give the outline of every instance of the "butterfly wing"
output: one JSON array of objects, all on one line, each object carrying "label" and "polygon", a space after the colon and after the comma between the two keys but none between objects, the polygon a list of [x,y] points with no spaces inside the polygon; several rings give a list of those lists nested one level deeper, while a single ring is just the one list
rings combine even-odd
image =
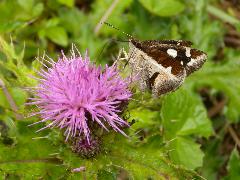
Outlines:
[{"label": "butterfly wing", "polygon": [[142,41],[142,44],[145,46],[153,46],[165,44],[179,46],[191,47],[192,46],[192,42],[183,40],[145,40],[147,41]]},{"label": "butterfly wing", "polygon": [[134,54],[129,62],[132,70],[134,74],[139,74],[139,81],[138,79],[140,89],[143,90],[150,89],[155,97],[177,89],[183,82],[186,75],[186,72],[184,68],[180,63],[180,61],[176,61],[173,57],[169,56],[164,50],[165,49],[160,49],[152,46],[148,46],[144,48],[139,46],[131,45],[130,43],[130,54]]},{"label": "butterfly wing", "polygon": [[[193,72],[201,68],[205,61],[206,61],[207,57],[206,53],[203,52],[197,49],[191,48],[192,43],[190,41],[176,40],[150,40],[146,41],[142,41],[144,42],[137,43],[138,47],[139,48],[143,51],[144,51],[151,56],[159,63],[166,64],[168,67],[169,63],[175,65],[173,66],[173,70],[177,68],[179,66],[184,66],[182,67],[186,69],[187,76],[191,74]],[[171,61],[173,60],[168,58],[174,58],[175,61],[179,61],[181,65],[176,65]],[[153,54],[152,51],[156,51]],[[170,61],[171,62],[167,62],[169,59]]]},{"label": "butterfly wing", "polygon": [[183,82],[186,76],[190,74],[198,69],[202,66],[205,61],[207,57],[205,53],[196,49],[191,48],[191,43],[188,41],[177,41],[173,40],[155,41],[157,40],[150,41],[146,41],[130,40],[130,54],[133,54],[129,61],[132,69],[140,74],[140,84],[144,85],[142,89],[147,89],[147,88],[152,90],[153,95],[158,96],[177,89]]},{"label": "butterfly wing", "polygon": [[190,49],[191,58],[190,62],[188,62],[185,68],[186,70],[187,76],[201,68],[205,62],[207,58],[207,54],[197,49]]}]

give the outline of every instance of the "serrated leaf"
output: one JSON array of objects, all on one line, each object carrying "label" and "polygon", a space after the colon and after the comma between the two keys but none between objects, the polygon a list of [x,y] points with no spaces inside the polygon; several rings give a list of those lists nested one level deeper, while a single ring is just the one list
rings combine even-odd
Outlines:
[{"label": "serrated leaf", "polygon": [[66,32],[64,28],[57,26],[53,27],[51,27],[47,28],[45,32],[47,37],[52,41],[57,44],[63,46],[67,46],[68,44],[68,37]]},{"label": "serrated leaf", "polygon": [[149,1],[143,0],[139,0],[142,5],[149,11],[154,14],[160,16],[173,16],[178,14],[184,10],[185,8],[185,6],[181,1],[177,0],[147,0]]},{"label": "serrated leaf", "polygon": [[[179,177],[179,176],[187,178],[194,178],[194,175],[189,170],[189,172],[184,169],[179,168],[177,171],[174,166],[169,161],[165,159],[166,155],[163,149],[162,150],[158,144],[157,146],[156,142],[158,137],[157,135],[156,137],[143,146],[137,147],[129,145],[126,146],[126,142],[124,148],[118,148],[119,145],[114,147],[112,152],[109,154],[112,159],[113,164],[115,164],[125,169],[129,174],[132,179],[175,179]],[[158,140],[159,144],[162,141]]]},{"label": "serrated leaf", "polygon": [[170,147],[172,148],[170,152],[170,156],[173,161],[178,164],[183,165],[189,169],[193,169],[192,170],[198,167],[202,166],[203,161],[203,157],[204,155],[200,148],[200,145],[196,143],[192,140],[188,138],[178,137],[176,139],[172,140]]},{"label": "serrated leaf", "polygon": [[206,110],[201,101],[199,97],[191,91],[181,87],[179,90],[166,96],[164,99],[161,111],[161,115],[163,120],[163,125],[166,133],[165,134],[166,138],[169,139],[173,138],[179,135],[183,136],[190,135],[195,135],[207,137],[212,134],[213,130],[212,129],[211,123],[207,116]]}]

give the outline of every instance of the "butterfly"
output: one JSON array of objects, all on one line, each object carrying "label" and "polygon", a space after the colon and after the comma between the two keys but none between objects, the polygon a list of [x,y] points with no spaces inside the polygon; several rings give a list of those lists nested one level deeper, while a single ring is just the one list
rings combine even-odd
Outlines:
[{"label": "butterfly", "polygon": [[[200,50],[192,48],[192,44],[190,41],[180,40],[149,40],[141,41],[134,38],[130,35],[122,31],[122,32],[129,37],[129,53],[124,53],[132,71],[133,76],[138,76],[138,82],[139,86],[142,91],[151,90],[153,95],[157,97],[166,93],[174,91],[180,87],[183,83],[186,77],[195,71],[199,70],[203,65],[207,58],[207,54]],[[105,22],[103,23],[115,29],[121,31],[109,23]]]},{"label": "butterfly", "polygon": [[197,49],[191,48],[192,43],[190,41],[178,40],[151,40],[141,41],[134,39],[129,39],[129,49],[128,58],[129,64],[134,74],[139,76],[138,80],[140,89],[144,91],[148,89],[151,90],[154,96],[159,96],[164,94],[175,90],[181,86],[187,76],[201,68],[207,58],[207,54]]}]

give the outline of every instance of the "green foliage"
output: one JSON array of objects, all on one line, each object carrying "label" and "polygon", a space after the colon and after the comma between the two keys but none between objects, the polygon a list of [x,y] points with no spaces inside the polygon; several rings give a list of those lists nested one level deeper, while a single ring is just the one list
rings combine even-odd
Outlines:
[{"label": "green foliage", "polygon": [[179,136],[200,135],[205,137],[209,137],[212,133],[212,127],[210,122],[207,116],[206,110],[201,102],[201,99],[195,94],[191,91],[184,88],[180,88],[177,92],[167,95],[164,99],[161,111],[161,115],[163,120],[163,126],[166,131],[165,135],[167,139],[170,139]]},{"label": "green foliage", "polygon": [[44,30],[46,30],[45,33],[48,38],[52,41],[59,45],[63,46],[67,46],[68,43],[67,34],[64,28],[55,26],[54,27],[50,27],[46,29]]},{"label": "green foliage", "polygon": [[[220,91],[224,92],[228,99],[227,108],[225,112],[229,120],[234,122],[239,121],[239,113],[238,109],[240,108],[240,99],[239,94],[238,96],[240,90],[239,71],[240,65],[237,61],[239,57],[239,56],[237,53],[235,57],[228,57],[232,59],[227,61],[222,64],[217,65],[209,62],[205,65],[209,67],[204,69],[200,73],[199,71],[198,76],[192,77],[192,82],[196,81],[195,85],[198,86],[209,86],[214,88]],[[223,77],[222,72],[224,72],[224,76]]]},{"label": "green foliage", "polygon": [[152,13],[157,15],[160,16],[171,16],[176,15],[183,11],[185,8],[185,6],[181,1],[177,0],[160,0],[162,1],[155,0],[143,1],[145,0],[140,0],[141,4],[148,10]]},{"label": "green foliage", "polygon": [[194,169],[202,165],[203,152],[200,150],[199,145],[195,143],[193,139],[192,139],[187,136],[194,135],[198,136],[209,137],[212,133],[212,128],[210,120],[208,119],[206,111],[200,100],[198,96],[191,91],[181,88],[175,93],[169,95],[165,97],[163,103],[161,111],[161,114],[163,121],[164,132],[165,130],[164,136],[170,143],[169,150],[171,150],[170,155],[175,162],[181,164],[190,169]]},{"label": "green foliage", "polygon": [[[120,135],[114,136],[111,135],[107,137],[106,136],[104,142],[105,146],[104,153],[94,160],[84,160],[80,161],[79,157],[76,156],[69,151],[65,149],[63,150],[61,155],[68,165],[69,166],[74,166],[84,165],[87,170],[85,176],[90,179],[95,178],[106,178],[115,179],[116,175],[119,173],[119,169],[126,172],[130,178],[145,179],[149,178],[158,179],[164,179],[168,178],[172,179],[176,179],[178,175],[185,177],[195,177],[201,179],[198,175],[191,171],[178,167],[176,167],[168,161],[162,151],[161,146],[159,146],[159,136],[154,136],[149,139],[149,143],[144,144],[140,146],[135,146],[125,138]],[[119,146],[124,146],[124,148],[119,148]],[[115,143],[117,140],[118,144]]]},{"label": "green foliage", "polygon": [[[8,130],[13,132],[10,137],[13,142],[9,141],[4,141],[0,145],[0,154],[1,170],[0,175],[1,179],[3,179],[14,176],[20,178],[20,179],[43,178],[45,179],[51,177],[52,179],[63,176],[65,172],[65,168],[60,168],[56,165],[62,162],[56,158],[53,154],[59,151],[56,146],[55,146],[46,139],[31,139],[36,137],[35,131],[40,127],[28,128],[25,127],[30,123],[21,121],[15,122],[13,126],[7,126],[11,129]],[[41,134],[46,137],[46,132]]]},{"label": "green foliage", "polygon": [[240,24],[240,23],[238,19],[232,16],[217,8],[213,6],[209,5],[207,9],[209,12],[215,16],[219,17],[221,19],[225,22],[229,23],[233,25],[239,26]]},{"label": "green foliage", "polygon": [[[102,152],[93,159],[83,159],[72,152],[70,146],[64,140],[61,132],[55,129],[47,130],[36,133],[43,125],[27,126],[40,119],[37,117],[18,120],[16,114],[27,115],[34,107],[24,106],[32,94],[24,90],[25,87],[35,86],[37,82],[31,78],[42,67],[38,60],[45,52],[55,60],[63,48],[66,53],[74,42],[83,54],[88,49],[92,60],[103,64],[112,63],[111,55],[116,55],[121,47],[127,48],[128,43],[109,43],[109,39],[126,40],[128,37],[112,28],[103,25],[97,32],[97,25],[114,1],[110,0],[94,0],[87,3],[70,0],[51,0],[47,1],[39,0],[20,0],[14,1],[2,0],[0,4],[0,81],[1,85],[0,92],[0,175],[1,179],[116,179],[121,177],[135,179],[216,179],[224,167],[226,172],[224,179],[239,179],[239,154],[236,147],[231,153],[221,154],[224,146],[228,146],[227,137],[231,138],[225,127],[232,125],[239,127],[240,107],[240,66],[239,62],[240,54],[235,48],[225,47],[224,40],[225,32],[229,31],[224,23],[230,23],[239,34],[240,22],[229,9],[225,11],[220,7],[221,1],[196,0],[192,1],[182,0],[151,0],[147,1],[135,0],[118,1],[115,8],[109,13],[106,21],[139,39],[186,39],[194,42],[194,47],[207,52],[209,58],[203,67],[197,72],[187,78],[183,86],[177,90],[162,97],[155,99],[148,93],[142,93],[136,92],[124,115],[130,115],[129,122],[136,120],[129,129],[125,130],[129,137],[127,138],[112,131],[102,136]],[[209,99],[215,99],[220,93],[226,101],[216,118],[208,115],[211,103],[202,98],[198,92],[202,89],[209,89]],[[78,172],[71,171],[80,167],[85,167],[86,171]],[[218,57],[221,48],[223,56]],[[18,108],[13,108],[13,102]],[[10,99],[5,92],[10,94]]]},{"label": "green foliage", "polygon": [[203,158],[204,154],[203,153],[200,149],[200,145],[195,143],[192,139],[183,137],[176,137],[178,138],[174,139],[170,146],[171,148],[170,156],[173,161],[186,167],[189,169],[194,169],[198,167],[201,167],[203,162]]},{"label": "green foliage", "polygon": [[74,0],[58,0],[58,2],[67,6],[72,7],[74,6]]},{"label": "green foliage", "polygon": [[203,162],[202,175],[207,179],[216,179],[218,175],[218,170],[220,169],[224,162],[226,158],[223,156],[218,156],[219,152],[218,146],[219,148],[221,144],[221,139],[219,138],[206,143],[205,146],[207,147],[204,149],[205,155],[203,161],[205,162]]},{"label": "green foliage", "polygon": [[229,175],[224,179],[228,180],[232,180],[239,179],[240,177],[240,164],[239,151],[238,153],[237,149],[234,149],[231,154],[228,164],[227,168],[229,172]]}]

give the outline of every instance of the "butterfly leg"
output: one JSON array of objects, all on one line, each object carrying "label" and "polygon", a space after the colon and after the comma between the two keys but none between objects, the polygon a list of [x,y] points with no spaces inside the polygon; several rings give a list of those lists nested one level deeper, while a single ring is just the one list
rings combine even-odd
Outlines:
[{"label": "butterfly leg", "polygon": [[[128,65],[129,62],[132,57],[133,59],[134,53],[132,52],[128,54],[124,48],[122,48],[119,53],[118,58],[120,60],[126,60],[127,61],[125,65],[124,66],[125,69],[126,65]],[[119,58],[123,55],[121,54],[125,55],[121,58]]]},{"label": "butterfly leg", "polygon": [[[119,64],[120,61],[123,61],[127,59],[129,57],[126,57],[127,56],[123,53],[125,52],[124,48],[121,48],[118,54],[117,58],[114,58],[117,60],[114,61],[114,65],[117,64]],[[122,53],[124,56],[124,57],[122,57]]]},{"label": "butterfly leg", "polygon": [[149,83],[148,85],[149,77],[149,70],[148,66],[147,61],[145,61],[143,56],[142,55],[131,53],[134,54],[131,58],[129,62],[129,63],[131,67],[133,76],[137,77],[137,81],[139,86],[139,88],[141,91],[145,91],[149,89]]}]

